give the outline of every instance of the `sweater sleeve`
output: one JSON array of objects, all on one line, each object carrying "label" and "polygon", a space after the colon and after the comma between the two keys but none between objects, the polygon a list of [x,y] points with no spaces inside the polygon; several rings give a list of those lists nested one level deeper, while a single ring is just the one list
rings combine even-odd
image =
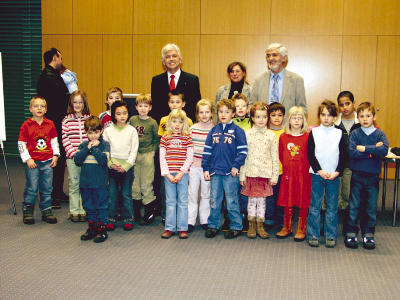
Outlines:
[{"label": "sweater sleeve", "polygon": [[273,183],[277,183],[278,182],[280,166],[279,163],[280,163],[279,158],[278,142],[277,138],[273,132],[272,135],[272,140],[270,146],[270,151],[272,159],[272,176],[271,180]]},{"label": "sweater sleeve", "polygon": [[365,152],[369,154],[371,154],[378,157],[384,157],[387,155],[389,148],[389,142],[386,136],[383,131],[379,130],[378,138],[378,142],[382,142],[384,144],[383,145],[378,147],[375,145],[366,145],[365,148]]},{"label": "sweater sleeve", "polygon": [[341,174],[343,171],[345,164],[347,152],[347,144],[344,136],[344,132],[342,130],[342,135],[339,144],[339,157],[338,164],[336,170],[338,172]]},{"label": "sweater sleeve", "polygon": [[68,135],[69,131],[69,127],[66,118],[64,118],[62,122],[62,143],[66,153],[66,157],[69,158],[70,158],[73,156],[74,150]]},{"label": "sweater sleeve", "polygon": [[311,131],[308,138],[308,143],[307,152],[308,158],[310,165],[315,173],[316,173],[322,169],[315,155],[315,144],[313,136],[313,132]]},{"label": "sweater sleeve", "polygon": [[248,152],[246,135],[245,134],[244,130],[239,127],[236,130],[237,139],[236,140],[236,145],[237,155],[233,163],[232,167],[233,167],[239,170],[242,165],[244,165],[246,157]]},{"label": "sweater sleeve", "polygon": [[369,154],[365,152],[361,152],[356,149],[357,145],[359,145],[361,144],[359,140],[359,130],[362,130],[360,129],[359,129],[350,134],[349,153],[350,158],[353,159],[359,159],[368,158],[369,156]]},{"label": "sweater sleeve", "polygon": [[201,166],[204,172],[206,171],[210,171],[211,160],[213,151],[212,137],[213,133],[213,129],[211,129],[207,136],[204,148],[202,159]]},{"label": "sweater sleeve", "polygon": [[156,121],[154,120],[153,119],[152,130],[152,140],[153,150],[156,151],[157,151],[159,146],[160,140],[159,136],[158,135],[158,125]]},{"label": "sweater sleeve", "polygon": [[55,137],[51,139],[50,142],[53,152],[53,156],[60,156],[60,150],[58,142],[58,138],[56,137]]},{"label": "sweater sleeve", "polygon": [[[191,145],[187,148],[186,157],[185,161],[182,167],[181,166],[181,171],[185,173],[188,173],[188,171],[193,161],[193,156],[194,150],[192,142]],[[190,140],[191,142],[191,139]]]},{"label": "sweater sleeve", "polygon": [[75,154],[73,159],[74,159],[75,164],[78,166],[82,166],[86,158],[89,153],[89,150],[87,146],[89,144],[86,142],[79,144],[78,150]]},{"label": "sweater sleeve", "polygon": [[135,162],[137,155],[139,143],[138,135],[136,130],[133,126],[129,125],[126,126],[130,126],[132,130],[131,137],[131,147],[127,161],[129,163],[130,167],[127,169],[124,168],[126,172],[127,171],[135,164]]},{"label": "sweater sleeve", "polygon": [[[103,144],[105,144],[104,151],[101,150],[99,146],[95,146],[91,148],[91,152],[92,154],[95,158],[98,164],[105,167],[107,166],[108,159],[107,154],[109,151],[109,145],[107,142]],[[108,151],[107,149],[108,147]]]}]

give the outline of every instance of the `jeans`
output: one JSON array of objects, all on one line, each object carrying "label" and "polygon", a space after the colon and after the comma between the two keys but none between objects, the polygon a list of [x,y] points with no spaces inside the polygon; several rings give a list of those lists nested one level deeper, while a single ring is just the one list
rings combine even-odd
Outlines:
[{"label": "jeans", "polygon": [[86,210],[88,221],[98,222],[99,223],[106,224],[107,222],[108,192],[107,188],[81,188],[81,193],[83,205],[84,209]]},{"label": "jeans", "polygon": [[358,233],[357,221],[360,219],[360,226],[362,235],[375,232],[376,218],[376,213],[379,185],[379,175],[375,174],[369,174],[362,172],[353,171],[351,179],[350,200],[349,206],[350,206],[347,230],[350,233]]},{"label": "jeans", "polygon": [[[180,181],[177,183],[171,183],[166,176],[164,179],[166,198],[166,211],[165,226],[165,230],[176,231],[188,231],[188,181],[189,177],[188,174],[184,174]],[[171,173],[172,176],[174,176],[178,173]]]},{"label": "jeans", "polygon": [[272,186],[273,191],[273,195],[266,197],[266,202],[265,221],[264,223],[268,225],[272,225],[276,224],[280,226],[284,225],[283,224],[284,208],[280,206],[277,206],[277,204],[279,193],[281,179],[281,175],[279,175],[277,184],[274,186]]},{"label": "jeans", "polygon": [[24,192],[23,210],[25,210],[29,207],[33,209],[38,192],[40,193],[40,201],[39,206],[41,211],[51,209],[52,196],[51,196],[53,188],[52,189],[53,177],[53,168],[50,167],[51,160],[46,161],[35,161],[37,168],[31,169],[26,165],[25,169],[26,177],[26,184]]},{"label": "jeans", "polygon": [[116,210],[116,205],[118,202],[118,194],[121,193],[122,195],[122,201],[123,205],[121,213],[124,220],[133,220],[133,212],[132,189],[132,185],[134,177],[134,167],[133,167],[124,173],[120,173],[114,170],[110,170],[109,175],[109,195],[108,218],[116,219],[117,215]]},{"label": "jeans", "polygon": [[337,217],[338,201],[339,187],[340,181],[338,177],[333,180],[328,180],[322,179],[319,175],[311,174],[311,201],[309,209],[307,228],[307,238],[312,238],[319,239],[320,235],[320,229],[322,201],[325,195],[326,210],[324,232],[326,239],[330,239],[337,240],[337,229],[338,221]]},{"label": "jeans", "polygon": [[221,208],[223,196],[225,191],[226,204],[228,212],[228,216],[230,220],[230,229],[235,230],[242,230],[242,218],[240,213],[240,209],[238,193],[239,187],[239,178],[231,175],[212,175],[211,178],[211,196],[210,207],[211,205],[210,215],[208,219],[208,227],[214,229],[220,229],[221,225]]},{"label": "jeans", "polygon": [[70,213],[71,215],[86,214],[84,209],[83,209],[81,196],[79,187],[80,181],[80,179],[81,167],[77,166],[74,161],[73,159],[67,159],[68,178],[69,186],[69,205]]}]

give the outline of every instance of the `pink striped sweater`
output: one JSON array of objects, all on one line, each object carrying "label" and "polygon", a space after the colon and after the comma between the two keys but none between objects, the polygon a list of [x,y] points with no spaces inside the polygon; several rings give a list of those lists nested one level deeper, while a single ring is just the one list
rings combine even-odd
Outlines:
[{"label": "pink striped sweater", "polygon": [[181,172],[187,173],[189,172],[189,168],[192,163],[193,159],[193,145],[192,140],[190,136],[178,135],[173,135],[169,136],[165,135],[161,137],[160,144],[160,161],[161,175],[165,176],[171,173],[178,172],[183,171]]},{"label": "pink striped sweater", "polygon": [[90,116],[88,115],[83,115],[80,117],[78,117],[74,114],[69,114],[62,120],[62,140],[63,146],[65,150],[67,158],[72,158],[77,151],[80,144],[88,140],[87,136],[85,132],[84,125],[85,120]]},{"label": "pink striped sweater", "polygon": [[213,127],[214,126],[211,120],[210,121],[206,123],[202,122],[197,123],[192,126],[191,129],[191,134],[194,150],[193,164],[192,165],[197,167],[201,167],[201,162],[205,143],[207,136],[209,132]]}]

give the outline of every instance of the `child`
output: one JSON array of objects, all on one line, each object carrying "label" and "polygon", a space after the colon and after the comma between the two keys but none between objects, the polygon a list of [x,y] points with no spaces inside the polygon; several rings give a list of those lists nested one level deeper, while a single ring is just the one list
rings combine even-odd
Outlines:
[{"label": "child", "polygon": [[113,125],[113,123],[110,111],[112,104],[116,101],[122,101],[123,99],[123,94],[121,89],[117,87],[113,87],[109,89],[108,90],[106,94],[106,104],[107,110],[99,115],[99,117],[103,125],[103,127],[105,130],[108,126]]},{"label": "child", "polygon": [[107,127],[104,131],[104,140],[110,143],[110,159],[108,160],[109,174],[109,197],[108,218],[107,230],[114,231],[117,217],[116,208],[119,192],[121,193],[122,203],[122,208],[121,212],[123,220],[123,230],[128,231],[133,230],[133,213],[132,190],[132,186],[134,174],[134,165],[139,145],[138,136],[136,129],[127,123],[128,117],[128,110],[126,102],[122,101],[116,101],[111,106],[111,115],[114,125]]},{"label": "child", "polygon": [[[196,113],[198,122],[191,127],[191,136],[194,147],[194,154],[193,163],[191,166],[189,176],[189,188],[188,211],[188,231],[192,232],[196,223],[197,215],[199,212],[200,225],[205,231],[207,228],[207,222],[210,212],[210,185],[209,181],[205,181],[201,164],[204,149],[205,141],[209,132],[213,126],[212,115],[213,117],[213,105],[208,99],[201,99],[196,106]],[[198,205],[199,187],[201,186],[200,200]]]},{"label": "child", "polygon": [[267,128],[268,118],[268,109],[265,103],[261,102],[255,102],[250,109],[250,114],[253,127],[246,132],[246,138],[248,146],[248,154],[244,164],[240,171],[240,182],[242,186],[241,193],[249,197],[247,211],[248,213],[249,227],[247,235],[250,238],[256,238],[257,234],[263,239],[270,237],[264,229],[263,225],[265,218],[265,197],[271,196],[273,192],[272,187],[278,182],[279,170],[278,142],[274,133]]},{"label": "child", "polygon": [[234,119],[233,117],[233,122],[245,131],[251,129],[251,123],[250,118],[246,115],[248,115],[248,110],[249,100],[244,94],[238,93],[232,97],[233,102],[234,100],[236,111]]},{"label": "child", "polygon": [[324,227],[326,242],[326,247],[332,248],[336,246],[337,232],[337,212],[339,188],[339,174],[343,171],[344,159],[346,151],[346,146],[344,136],[341,129],[334,127],[334,120],[337,116],[337,107],[332,101],[326,100],[321,103],[318,109],[318,114],[320,122],[320,126],[313,128],[309,136],[308,147],[308,159],[310,164],[311,182],[311,200],[308,217],[307,232],[308,242],[311,247],[319,247],[320,226],[322,199],[325,198],[326,209]]},{"label": "child", "polygon": [[376,221],[376,210],[379,187],[379,175],[381,171],[382,158],[388,153],[389,143],[384,133],[373,125],[376,118],[374,106],[368,102],[362,102],[357,109],[357,117],[362,127],[353,131],[350,136],[350,168],[352,172],[350,192],[350,208],[346,235],[345,236],[345,246],[349,248],[358,248],[357,232],[358,234],[357,220],[360,216],[360,222],[361,232],[363,239],[363,247],[366,249],[375,249],[375,243],[374,237]]},{"label": "child", "polygon": [[53,224],[57,223],[57,219],[52,213],[51,207],[52,197],[53,168],[57,165],[57,161],[60,154],[56,129],[52,121],[44,117],[47,110],[47,105],[45,99],[39,96],[36,96],[31,99],[29,109],[33,116],[27,119],[21,126],[18,139],[18,148],[22,161],[27,164],[25,169],[26,177],[26,184],[24,192],[23,213],[23,223],[31,225],[35,223],[33,213],[35,202],[38,192],[40,192],[40,201],[39,206],[42,213],[42,220],[48,223]]},{"label": "child", "polygon": [[103,140],[101,136],[103,129],[102,124],[99,118],[95,116],[90,116],[85,120],[84,125],[88,140],[80,144],[78,150],[74,156],[74,161],[76,165],[81,167],[80,181],[79,185],[81,190],[82,200],[83,206],[87,213],[88,225],[88,229],[81,237],[82,241],[90,240],[94,238],[94,242],[98,243],[103,242],[108,238],[105,225],[107,221],[108,191],[107,187],[108,183],[108,169],[107,165],[110,149],[109,143]]},{"label": "child", "polygon": [[289,111],[289,115],[285,124],[285,132],[280,135],[279,142],[279,158],[282,164],[281,186],[279,191],[278,204],[280,207],[284,207],[284,223],[281,231],[276,234],[277,238],[282,239],[292,235],[292,225],[293,207],[296,206],[299,208],[298,226],[294,239],[296,241],[302,241],[305,239],[307,220],[308,209],[310,204],[310,199],[311,179],[309,171],[310,166],[307,157],[307,146],[308,142],[307,123],[305,112],[302,107],[294,106]]},{"label": "child", "polygon": [[88,140],[87,136],[85,134],[84,122],[89,116],[90,114],[85,91],[77,90],[71,94],[69,102],[68,101],[67,115],[62,122],[62,142],[66,153],[69,185],[69,196],[70,218],[72,222],[86,222],[86,211],[83,209],[81,196],[79,188],[79,184],[81,168],[75,164],[73,158],[80,144]]},{"label": "child", "polygon": [[[148,115],[152,108],[152,100],[150,94],[140,94],[136,99],[136,108],[138,115],[130,117],[129,124],[134,127],[135,127],[139,137],[139,144],[138,153],[136,159],[134,174],[134,179],[132,187],[132,194],[134,210],[134,216],[135,222],[140,222],[141,225],[151,224],[155,220],[154,211],[154,201],[156,198],[153,191],[154,171],[155,170],[154,161],[155,152],[158,148],[159,143],[159,139],[157,134],[158,128],[157,122],[153,118]],[[142,203],[143,203],[145,207],[143,220],[141,220],[140,208]]]},{"label": "child", "polygon": [[228,213],[230,221],[230,230],[224,233],[224,237],[227,239],[235,238],[241,234],[242,226],[242,218],[240,213],[240,209],[238,196],[239,184],[239,169],[244,164],[247,154],[247,145],[245,132],[232,121],[235,111],[235,106],[233,100],[223,99],[218,102],[217,106],[219,123],[211,129],[207,137],[202,159],[202,166],[204,173],[205,180],[211,180],[211,206],[210,215],[208,219],[208,228],[205,234],[206,238],[212,238],[216,236],[220,230],[221,220],[221,207],[223,195],[225,195]]},{"label": "child", "polygon": [[162,137],[160,143],[160,161],[161,175],[166,177],[165,183],[166,201],[166,209],[165,230],[161,237],[168,240],[178,230],[180,239],[185,239],[189,237],[187,233],[188,227],[188,172],[193,160],[193,147],[188,120],[184,111],[180,109],[173,109],[168,117],[166,132]]}]

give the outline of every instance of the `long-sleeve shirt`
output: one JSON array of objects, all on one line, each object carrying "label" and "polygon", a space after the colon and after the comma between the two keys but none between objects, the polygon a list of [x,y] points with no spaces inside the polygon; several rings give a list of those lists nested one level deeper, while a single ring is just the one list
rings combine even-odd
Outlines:
[{"label": "long-sleeve shirt", "polygon": [[159,145],[158,128],[157,122],[153,118],[149,117],[145,120],[142,119],[137,115],[130,117],[129,124],[134,127],[137,131],[139,139],[139,144],[138,153],[146,153],[157,150]]},{"label": "long-sleeve shirt", "polygon": [[171,173],[177,172],[181,172],[188,173],[191,165],[193,161],[193,145],[191,137],[187,135],[177,135],[175,134],[170,136],[166,135],[162,136],[160,142],[160,163],[161,175],[165,176]]},{"label": "long-sleeve shirt", "polygon": [[191,128],[191,135],[194,148],[194,154],[193,163],[192,165],[197,167],[201,167],[201,163],[206,139],[209,132],[212,128],[213,124],[211,120],[209,122],[205,123],[201,122],[194,124]]},{"label": "long-sleeve shirt", "polygon": [[65,150],[67,158],[72,158],[78,149],[79,145],[83,142],[88,140],[84,127],[84,122],[90,115],[83,115],[79,117],[74,114],[69,114],[62,120],[62,140],[63,146]]}]

